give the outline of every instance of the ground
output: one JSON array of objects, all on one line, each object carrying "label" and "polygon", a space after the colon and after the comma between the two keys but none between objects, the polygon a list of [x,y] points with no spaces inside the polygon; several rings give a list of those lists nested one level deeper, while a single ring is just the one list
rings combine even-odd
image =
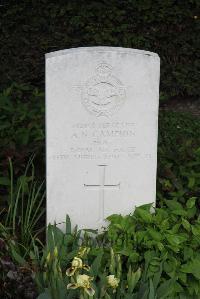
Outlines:
[{"label": "ground", "polygon": [[160,110],[169,111],[169,110],[177,112],[182,112],[189,113],[196,117],[200,117],[200,98],[198,99],[188,99],[172,98],[169,100],[165,101],[165,102],[160,104]]}]

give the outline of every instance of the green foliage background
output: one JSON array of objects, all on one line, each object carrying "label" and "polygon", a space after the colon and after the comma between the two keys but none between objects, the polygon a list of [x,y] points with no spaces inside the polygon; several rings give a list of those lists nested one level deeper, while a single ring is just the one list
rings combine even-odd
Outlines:
[{"label": "green foliage background", "polygon": [[[198,77],[198,41],[199,19],[197,15],[200,2],[196,0],[182,0],[176,1],[170,0],[158,1],[146,0],[138,1],[134,0],[70,1],[59,1],[51,2],[46,0],[20,1],[9,0],[11,1],[3,1],[0,7],[0,91],[0,136],[1,140],[0,149],[0,194],[7,196],[8,176],[8,157],[12,158],[15,177],[21,175],[29,157],[36,152],[35,166],[37,176],[44,178],[44,109],[44,74],[45,64],[44,53],[74,47],[103,45],[136,48],[157,52],[161,59],[161,75],[160,100],[177,97],[196,99],[199,92]],[[162,205],[163,198],[177,198],[183,202],[191,196],[199,196],[200,192],[199,172],[200,120],[190,116],[168,112],[159,112],[158,170],[157,191],[159,201]]]},{"label": "green foliage background", "polygon": [[[80,232],[72,233],[68,227],[65,235],[55,227],[50,229],[57,241],[51,245],[51,235],[47,234],[48,242],[41,259],[41,232],[37,227],[44,227],[43,208],[44,194],[35,182],[36,177],[39,182],[45,177],[44,166],[45,162],[44,147],[44,53],[66,48],[103,45],[136,48],[157,52],[161,59],[161,76],[160,101],[172,98],[185,98],[196,99],[199,93],[198,76],[199,63],[197,50],[198,44],[199,19],[197,14],[200,4],[199,0],[146,0],[58,1],[52,2],[47,0],[17,1],[11,0],[0,2],[0,141],[0,204],[7,209],[1,210],[2,224],[0,222],[0,246],[3,250],[0,256],[0,282],[11,282],[9,292],[18,294],[18,289],[13,287],[13,277],[7,277],[8,264],[2,263],[2,256],[9,255],[12,259],[10,266],[13,272],[13,262],[28,267],[27,277],[33,270],[37,274],[36,281],[45,297],[47,289],[57,292],[66,292],[65,287],[61,288],[59,284],[66,280],[65,270],[71,259],[77,254]],[[199,254],[200,234],[200,119],[184,114],[160,111],[159,117],[157,195],[157,207],[155,215],[149,212],[149,205],[137,208],[134,214],[126,216],[114,215],[109,217],[110,225],[103,235],[97,236],[97,245],[94,249],[93,241],[86,232],[82,244],[93,248],[88,259],[92,264],[92,274],[98,276],[113,273],[108,267],[113,264],[110,259],[107,245],[112,245],[115,252],[120,253],[123,270],[123,279],[132,266],[134,276],[141,267],[148,281],[145,287],[152,299],[156,297],[158,284],[163,291],[164,298],[168,298],[167,290],[171,291],[170,298],[182,299],[199,298],[200,290]],[[29,276],[30,289],[19,269],[15,268],[18,273],[15,284],[31,291],[34,298],[34,289]],[[24,171],[26,164],[32,154],[36,154],[32,171]],[[28,211],[35,212],[35,205],[39,206],[38,213],[33,215]],[[55,256],[55,243],[60,252],[59,256]],[[51,253],[50,262],[47,266],[47,255]],[[9,171],[8,160],[10,164],[13,171]],[[4,291],[8,294],[9,285]]]},{"label": "green foliage background", "polygon": [[0,9],[0,82],[3,87],[7,87],[11,82],[24,83],[30,83],[40,87],[44,85],[44,53],[66,48],[88,46],[117,46],[143,49],[156,52],[161,56],[161,100],[173,96],[188,96],[195,97],[199,94],[198,71],[199,66],[197,49],[198,43],[199,20],[197,14],[200,4],[199,0],[163,0],[144,0],[140,1],[132,0],[115,0],[87,1],[83,0],[73,1],[50,1],[46,0],[18,1],[4,1]]}]

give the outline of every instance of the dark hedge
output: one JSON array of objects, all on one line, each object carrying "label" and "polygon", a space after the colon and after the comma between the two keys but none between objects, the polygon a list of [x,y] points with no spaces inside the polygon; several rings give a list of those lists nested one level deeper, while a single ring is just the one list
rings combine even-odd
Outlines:
[{"label": "dark hedge", "polygon": [[1,1],[0,10],[0,82],[2,87],[8,86],[11,82],[28,83],[40,87],[44,87],[44,53],[66,48],[97,45],[118,46],[143,49],[157,52],[161,58],[161,99],[175,96],[188,97],[195,97],[199,94],[198,75],[199,64],[197,55],[199,20],[197,13],[200,1],[196,0],[181,0],[177,1],[167,0],[144,0],[138,1],[130,0],[72,1],[50,1],[46,0],[18,1]]}]

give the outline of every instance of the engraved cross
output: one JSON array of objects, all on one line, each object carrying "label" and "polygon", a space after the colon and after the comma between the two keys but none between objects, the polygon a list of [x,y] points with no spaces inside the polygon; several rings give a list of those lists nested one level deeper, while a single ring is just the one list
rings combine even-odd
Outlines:
[{"label": "engraved cross", "polygon": [[101,223],[104,219],[104,190],[111,189],[111,190],[115,190],[120,188],[120,183],[112,185],[110,184],[105,184],[105,178],[106,166],[108,165],[98,165],[99,167],[100,175],[100,179],[99,184],[94,185],[88,184],[84,184],[84,187],[91,190],[99,190],[99,220]]}]

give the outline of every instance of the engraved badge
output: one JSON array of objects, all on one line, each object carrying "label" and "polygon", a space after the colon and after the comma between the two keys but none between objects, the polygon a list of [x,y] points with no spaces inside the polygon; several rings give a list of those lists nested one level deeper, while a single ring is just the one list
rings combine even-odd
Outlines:
[{"label": "engraved badge", "polygon": [[86,82],[82,90],[82,103],[88,112],[98,117],[103,116],[109,117],[119,110],[125,100],[126,96],[125,92],[125,88],[118,78],[112,75],[112,67],[105,63],[100,63],[96,68],[96,74]]}]

